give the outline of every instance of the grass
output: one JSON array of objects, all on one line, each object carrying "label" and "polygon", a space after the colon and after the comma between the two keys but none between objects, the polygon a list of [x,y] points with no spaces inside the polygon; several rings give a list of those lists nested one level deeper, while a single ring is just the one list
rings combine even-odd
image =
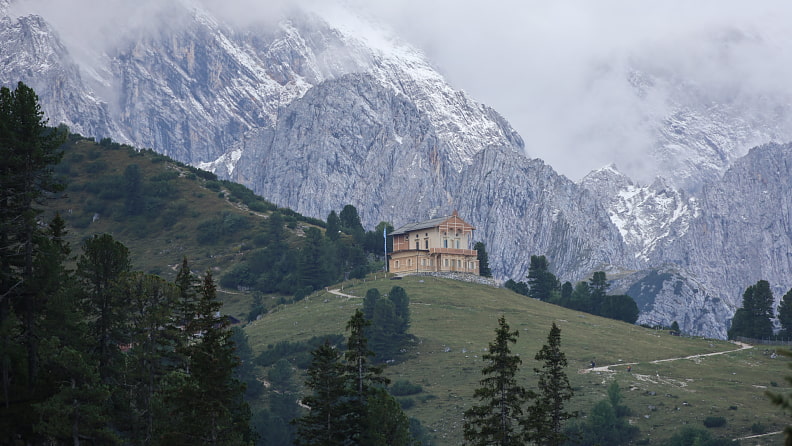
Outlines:
[{"label": "grass", "polygon": [[[434,434],[441,445],[461,444],[462,412],[473,404],[472,393],[478,382],[483,364],[481,356],[493,338],[498,317],[503,313],[511,327],[520,330],[519,340],[511,349],[523,358],[521,374],[527,387],[534,385],[533,367],[541,367],[533,358],[545,341],[553,320],[561,327],[562,347],[569,361],[568,374],[576,393],[570,406],[583,413],[606,396],[607,386],[616,379],[623,390],[625,404],[632,409],[631,423],[639,427],[648,444],[661,444],[683,423],[703,428],[703,420],[709,416],[723,416],[728,424],[712,431],[715,436],[734,438],[752,435],[751,426],[760,422],[769,432],[780,430],[786,421],[782,413],[769,403],[763,392],[768,388],[774,391],[790,391],[785,386],[771,387],[771,382],[781,383],[786,372],[787,359],[772,359],[759,348],[713,356],[652,364],[654,360],[733,350],[740,347],[725,341],[671,336],[666,333],[572,311],[530,299],[507,290],[431,277],[407,277],[399,281],[378,279],[346,284],[343,292],[362,297],[369,288],[377,287],[384,295],[394,284],[404,287],[411,299],[412,332],[419,343],[409,350],[407,360],[388,367],[385,372],[392,381],[407,380],[423,387],[423,393],[413,397],[416,402],[406,413],[421,420]],[[245,328],[255,353],[281,340],[298,341],[325,334],[344,333],[345,323],[356,309],[362,307],[362,299],[346,298],[321,291],[298,303],[282,306]],[[607,372],[584,373],[593,359],[598,365],[621,364]],[[747,444],[778,443],[780,436],[774,436]],[[632,374],[626,371],[626,363],[632,363]]]}]

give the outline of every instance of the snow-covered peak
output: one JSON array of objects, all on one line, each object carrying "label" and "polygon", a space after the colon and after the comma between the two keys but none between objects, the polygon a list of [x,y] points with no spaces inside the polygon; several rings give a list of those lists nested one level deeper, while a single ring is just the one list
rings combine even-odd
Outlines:
[{"label": "snow-covered peak", "polygon": [[631,248],[637,259],[643,261],[648,260],[649,254],[687,231],[691,219],[697,215],[698,209],[695,199],[689,197],[682,191],[674,188],[666,178],[658,177],[648,186],[639,185],[617,170],[614,164],[592,172],[581,180],[580,185],[594,194],[608,209],[608,214],[612,222],[619,230],[625,243]]}]

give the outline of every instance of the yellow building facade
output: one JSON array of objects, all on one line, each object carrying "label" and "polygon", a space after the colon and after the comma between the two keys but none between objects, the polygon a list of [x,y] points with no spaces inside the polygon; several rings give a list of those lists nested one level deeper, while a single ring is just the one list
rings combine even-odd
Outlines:
[{"label": "yellow building facade", "polygon": [[393,239],[393,252],[389,254],[388,264],[390,272],[395,273],[426,272],[459,272],[479,275],[479,264],[476,250],[472,249],[474,227],[461,219],[455,210],[451,216],[442,217],[405,225],[395,230],[390,234]]}]

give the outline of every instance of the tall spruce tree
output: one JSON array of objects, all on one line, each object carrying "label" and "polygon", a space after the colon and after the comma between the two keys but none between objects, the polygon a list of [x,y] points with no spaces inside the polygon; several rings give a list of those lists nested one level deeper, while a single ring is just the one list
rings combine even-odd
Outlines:
[{"label": "tall spruce tree", "polygon": [[745,291],[743,295],[743,303],[741,308],[736,311],[732,321],[732,325],[728,332],[728,336],[731,340],[738,336],[742,336],[752,338],[759,339],[771,336],[773,332],[772,322],[773,312],[772,306],[773,302],[773,297],[769,283],[765,280],[759,280],[756,284],[749,286]]},{"label": "tall spruce tree", "polygon": [[523,428],[524,423],[523,408],[529,398],[534,398],[534,394],[518,384],[516,375],[522,362],[519,356],[512,354],[509,345],[515,343],[520,332],[511,330],[503,315],[498,320],[495,340],[489,344],[488,352],[482,356],[487,365],[481,370],[484,378],[479,381],[481,386],[474,391],[474,397],[482,403],[474,406],[464,412],[465,418],[463,428],[465,440],[472,445],[488,445],[511,446],[523,445],[528,438]]},{"label": "tall spruce tree", "polygon": [[554,295],[560,288],[560,283],[554,274],[549,271],[549,263],[544,255],[540,256],[531,255],[529,270],[527,278],[529,289],[528,296],[539,300],[546,301],[552,299]]},{"label": "tall spruce tree", "polygon": [[309,407],[309,412],[297,420],[297,435],[296,444],[302,446],[318,446],[341,445],[348,439],[352,438],[355,430],[349,421],[349,406],[348,397],[349,389],[346,384],[345,368],[341,361],[341,353],[327,342],[312,352],[312,362],[307,371],[306,385],[313,393],[302,399],[302,403]]},{"label": "tall spruce tree", "polygon": [[347,350],[345,354],[346,366],[346,372],[348,376],[350,391],[350,410],[348,414],[350,423],[355,429],[352,436],[353,441],[360,442],[364,441],[364,434],[369,428],[365,425],[366,419],[368,397],[372,394],[374,388],[388,384],[390,380],[381,376],[383,368],[373,365],[371,358],[375,355],[368,347],[368,341],[365,335],[365,328],[371,323],[366,320],[360,310],[356,311],[347,323],[346,329],[350,332],[347,343]]},{"label": "tall spruce tree", "polygon": [[782,298],[777,311],[777,316],[783,332],[786,336],[792,336],[792,289],[790,289]]},{"label": "tall spruce tree", "polygon": [[[27,392],[33,391],[38,371],[38,341],[41,337],[37,331],[36,318],[45,304],[46,295],[37,294],[34,267],[35,253],[41,234],[36,217],[41,213],[36,207],[48,193],[60,191],[63,187],[54,179],[53,168],[60,160],[63,154],[58,149],[66,137],[63,129],[50,129],[38,102],[38,97],[32,89],[20,81],[14,91],[6,87],[0,88],[0,171],[0,325],[10,316],[13,310],[21,321],[26,355],[26,377],[16,376],[14,381],[27,383]],[[3,362],[1,371],[4,376],[10,372],[13,367]]]},{"label": "tall spruce tree", "polygon": [[553,322],[546,343],[536,355],[535,360],[543,362],[542,368],[533,368],[538,377],[538,394],[530,408],[526,427],[529,432],[529,437],[538,444],[554,446],[563,444],[566,438],[563,432],[563,422],[577,415],[565,409],[566,402],[571,399],[574,393],[564,370],[567,366],[567,360],[560,348],[560,328]]},{"label": "tall spruce tree", "polygon": [[479,275],[486,277],[492,277],[491,269],[490,269],[488,261],[488,256],[485,243],[480,241],[476,242],[473,249],[477,251],[477,258],[479,262]]},{"label": "tall spruce tree", "polygon": [[95,235],[83,243],[83,254],[77,259],[77,274],[82,280],[86,294],[85,305],[88,314],[94,322],[91,327],[97,346],[96,350],[99,362],[99,374],[105,382],[110,378],[114,357],[117,357],[120,338],[127,314],[124,302],[113,288],[122,274],[130,269],[129,251],[123,244],[115,240],[108,234]]},{"label": "tall spruce tree", "polygon": [[217,298],[215,285],[211,273],[207,271],[200,289],[195,318],[186,331],[195,335],[196,339],[186,346],[186,354],[189,359],[189,373],[181,372],[171,375],[166,402],[170,411],[170,422],[160,437],[160,444],[181,445],[247,445],[252,439],[253,435],[250,429],[250,409],[243,399],[245,385],[233,377],[235,369],[239,364],[239,359],[236,355],[227,318],[219,314],[221,303]]},{"label": "tall spruce tree", "polygon": [[602,311],[605,298],[610,285],[607,280],[606,273],[602,271],[596,271],[592,276],[588,283],[589,287],[590,313],[600,315]]}]

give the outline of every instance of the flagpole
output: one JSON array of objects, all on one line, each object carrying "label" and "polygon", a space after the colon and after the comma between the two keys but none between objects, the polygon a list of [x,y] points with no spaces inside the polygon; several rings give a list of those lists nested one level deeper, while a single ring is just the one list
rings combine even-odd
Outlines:
[{"label": "flagpole", "polygon": [[387,247],[387,234],[386,232],[387,224],[383,226],[383,230],[384,248],[385,267],[385,271],[387,274],[388,270]]}]

